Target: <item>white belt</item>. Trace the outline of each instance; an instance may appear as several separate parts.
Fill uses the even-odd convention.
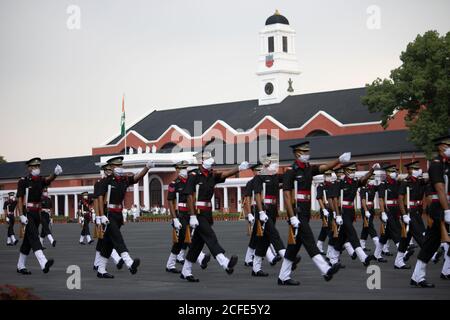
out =
[[[186,208],[187,206],[187,204],[185,203],[178,203],[178,207],[181,207]]]
[[[431,194],[432,199],[437,200],[439,200],[439,198],[437,194],[433,194],[432,196]],[[447,195],[447,200],[450,201],[450,195]]]
[[[420,205],[421,203],[421,201],[411,201],[410,200],[409,205]]]
[[[386,203],[387,205],[398,204],[398,201],[396,200],[386,200]]]
[[[196,206],[212,207],[211,202],[197,201],[196,202]]]
[[[27,203],[27,208],[41,208],[41,204],[39,203]]]
[[[44,212],[50,213],[52,211],[49,209],[42,209],[43,213]]]
[[[264,204],[276,204],[276,199],[264,199]]]
[[[371,201],[367,201],[366,204],[369,205],[373,205],[373,202]]]
[[[355,203],[354,202],[348,201],[342,201],[342,205],[346,205],[351,206]]]
[[[122,209],[123,207],[122,205],[108,204],[107,208],[108,207],[110,209]]]
[[[309,200],[311,199],[311,195],[307,194],[296,194],[296,199],[301,200]]]

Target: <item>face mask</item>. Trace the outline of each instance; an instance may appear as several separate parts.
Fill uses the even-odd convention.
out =
[[[376,184],[374,180],[369,180],[368,184],[372,186],[374,186]]]
[[[43,194],[44,197],[47,197],[48,195],[47,191],[46,193],[45,191]]]
[[[391,179],[396,179],[397,177],[397,173],[395,172],[391,172],[389,175]]]
[[[417,178],[422,175],[422,170],[420,169],[418,170],[413,170],[412,172],[412,176],[416,178]]]
[[[268,168],[269,171],[273,172],[277,172],[279,167],[279,164],[277,163],[271,163]]]
[[[444,153],[445,157],[450,158],[450,147],[447,147],[444,151]]]
[[[355,177],[355,173],[353,172],[351,173],[349,173],[348,176],[350,179],[354,179]]]
[[[115,167],[117,168],[114,168],[114,173],[119,176],[123,175],[123,168],[119,167]]]
[[[179,172],[179,176],[184,177],[182,178],[187,178],[188,172],[187,174],[187,169],[181,169]]]
[[[310,157],[310,155],[305,155],[303,154],[299,156],[298,159],[300,162],[307,163],[309,161]]]
[[[209,170],[211,169],[213,164],[214,164],[214,158],[207,158],[209,159],[204,160],[202,165],[204,169]]]
[[[84,199],[88,199],[88,196],[83,196]]]
[[[345,174],[339,174],[338,176],[339,180],[343,180],[345,178]]]
[[[325,176],[324,180],[327,182],[331,182],[331,176]]]
[[[39,176],[40,174],[40,169],[38,168],[34,168],[36,169],[32,169],[31,174],[34,176]]]

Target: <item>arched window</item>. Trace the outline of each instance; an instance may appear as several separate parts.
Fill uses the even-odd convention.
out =
[[[169,142],[165,144],[159,149],[159,151],[157,152],[162,153],[171,153],[176,146],[177,146],[176,144],[172,142]]]
[[[269,153],[279,153],[279,144],[278,140],[270,135],[262,134],[264,135],[259,135],[257,139],[258,147],[258,153],[259,157],[263,156]]]
[[[319,130],[314,130],[307,134],[306,137],[310,137],[323,136],[330,136],[330,134],[323,130],[317,129]]]
[[[155,206],[161,207],[162,203],[161,202],[162,192],[161,183],[157,178],[153,178],[150,182],[150,206],[151,208]]]

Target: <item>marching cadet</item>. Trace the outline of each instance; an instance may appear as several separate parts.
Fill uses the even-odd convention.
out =
[[[21,223],[25,226],[25,235],[21,247],[17,267],[17,272],[26,275],[32,274],[26,268],[26,259],[32,249],[44,273],[48,273],[55,260],[46,258],[42,250],[42,245],[39,239],[38,227],[40,223],[41,200],[43,189],[51,184],[56,177],[62,173],[62,168],[58,165],[54,168],[54,173],[45,178],[40,175],[41,158],[34,158],[26,162],[29,175],[20,179],[18,183],[17,193],[18,203],[18,208]]]
[[[438,156],[431,161],[428,169],[429,181],[432,191],[432,201],[429,207],[429,213],[433,221],[431,227],[427,230],[416,264],[413,274],[411,278],[410,285],[425,288],[431,288],[435,285],[426,281],[426,268],[427,264],[440,245],[442,238],[446,243],[450,241],[448,234],[448,224],[450,224],[450,210],[449,206],[450,184],[450,136],[445,136],[434,140]],[[448,245],[444,265],[446,271],[441,274],[441,278],[445,280],[449,280],[450,268]]]
[[[339,159],[330,163],[322,165],[309,165],[309,142],[305,141],[291,146],[295,157],[295,161],[291,169],[285,172],[283,178],[283,194],[290,225],[297,233],[295,240],[295,244],[289,242],[284,257],[278,279],[278,285],[299,285],[300,283],[291,279],[290,275],[299,250],[303,243],[309,255],[320,271],[326,281],[331,280],[333,276],[339,269],[339,264],[330,267],[321,254],[317,246],[311,229],[309,225],[311,204],[311,187],[313,176],[324,172],[338,165],[337,164],[350,161],[351,153],[345,153],[339,157]],[[292,191],[296,192],[293,199]]]
[[[15,237],[14,229],[15,219],[15,214],[17,206],[17,201],[15,198],[15,194],[14,192],[10,192],[9,194],[8,192],[8,200],[4,202],[3,211],[4,209],[4,214],[6,218],[6,222],[8,223],[7,240],[7,246],[11,246],[15,245],[19,242],[18,241]]]
[[[355,177],[356,167],[356,163],[352,162],[343,166],[345,177],[340,183],[341,191],[341,205],[342,211],[336,218],[336,223],[341,226],[338,239],[334,246],[335,251],[339,252],[342,251],[342,247],[346,242],[348,247],[351,247],[352,251],[351,255],[354,260],[357,256],[364,266],[368,266],[370,261],[374,259],[374,255],[367,255],[362,248],[355,229],[353,223],[355,220],[355,209],[354,202],[357,194],[358,188],[364,186],[372,175],[375,169],[379,169],[380,167],[378,163],[374,164],[370,170],[361,179],[357,180]]]
[[[106,267],[107,261],[114,248],[118,252],[132,275],[136,274],[141,260],[137,258],[133,260],[130,256],[119,228],[123,225],[123,219],[122,210],[126,191],[128,187],[140,181],[154,165],[153,161],[149,161],[142,170],[142,171],[134,175],[126,175],[123,170],[123,156],[110,158],[107,162],[114,173],[106,178],[101,185],[101,190],[98,197],[99,205],[99,221],[102,225],[106,225],[106,229],[104,233],[103,240],[98,263],[98,271],[97,276],[100,278],[112,278],[113,276],[106,272]],[[106,200],[107,205],[105,213],[102,204]]]
[[[255,196],[256,205],[258,210],[254,219],[259,219],[259,222],[262,226],[263,231],[261,236],[257,236],[256,241],[256,247],[252,269],[252,276],[259,277],[267,277],[268,273],[262,271],[262,261],[264,256],[272,253],[270,246],[272,243],[275,253],[280,257],[274,256],[269,262],[273,265],[283,257],[286,251],[285,246],[275,225],[278,214],[277,197],[279,193],[280,185],[283,181],[283,175],[278,173],[279,164],[278,155],[274,154],[268,154],[262,158],[262,168],[260,174],[255,177],[253,184],[253,189]],[[296,259],[294,270],[300,259]]]
[[[52,203],[51,199],[48,195],[48,189],[44,188],[42,197],[41,202],[42,209],[41,210],[41,229],[40,240],[43,247],[44,243],[44,239],[47,237],[52,246],[55,247],[56,245],[56,240],[54,240],[50,227],[52,220],[51,216],[52,214],[51,209],[52,211]],[[42,248],[45,249],[45,247]]]
[[[106,179],[106,177],[112,175],[112,168],[107,164],[101,167],[102,172],[103,171],[101,179],[96,181],[94,185],[93,202],[94,213],[100,212],[99,205],[102,205],[104,212],[107,210],[104,203],[100,204],[98,199],[100,194],[102,182]],[[98,267],[100,263],[101,258],[100,251],[103,245],[103,239],[102,230],[98,236],[96,247],[96,253],[94,261],[94,265],[93,270],[98,272]],[[124,262],[115,249],[113,249],[110,257],[114,262],[118,270],[122,269]],[[95,225],[98,232],[102,227],[99,215],[97,215],[95,219]],[[113,278],[113,276],[106,272],[100,277],[107,278]]]
[[[333,213],[333,203],[329,201],[328,196],[332,182],[332,176],[333,170],[328,170],[323,173],[324,178],[324,182],[319,184],[317,187],[317,193],[316,198],[319,204],[320,210],[320,217],[322,222],[322,226],[318,237],[317,246],[321,254],[325,255],[323,249],[323,245],[330,232],[329,226],[331,226],[330,221],[331,218],[329,209]]]
[[[366,249],[366,242],[369,234],[376,248],[377,244],[378,246],[379,238],[373,222],[375,215],[374,202],[377,189],[375,178],[373,173],[365,186],[361,187],[360,191],[361,203],[362,207],[361,212],[363,219],[363,226],[360,237],[360,242],[361,246],[365,252],[371,251],[368,249]]]
[[[84,192],[82,193],[82,197],[80,200],[78,204],[78,211],[80,222],[81,226],[82,224],[82,229],[79,241],[80,245],[85,245],[85,238],[88,244],[92,244],[94,241],[91,237],[89,228],[89,224],[91,221],[91,211],[90,211],[92,203],[92,199],[90,202],[88,192]]]
[[[257,228],[255,227],[256,207],[256,203],[254,198],[253,185],[254,181],[256,177],[260,172],[262,168],[262,164],[259,162],[250,166],[250,168],[254,175],[246,184],[243,195],[244,196],[243,207],[244,213],[249,224],[250,238],[246,253],[245,255],[244,264],[247,267],[253,267],[253,260],[255,253],[256,248]]]
[[[213,171],[212,167],[214,163],[214,159],[210,153],[203,150],[197,154],[197,160],[201,164],[200,168],[192,172],[187,181],[183,192],[187,197],[187,202],[190,215],[189,223],[194,232],[193,239],[185,260],[180,277],[190,282],[199,282],[192,274],[192,264],[196,262],[199,255],[205,243],[213,256],[228,274],[232,274],[238,258],[235,254],[229,259],[224,255],[225,251],[219,244],[216,234],[212,228],[213,222],[212,208],[211,199],[214,193],[215,185],[224,182],[227,178],[236,174],[240,171],[248,169],[249,165],[246,161],[242,162],[237,168],[221,173],[217,173]]]
[[[410,226],[405,240],[400,242],[395,262],[395,268],[400,269],[406,269],[405,265],[407,248],[413,236],[417,243],[421,247],[422,247],[425,229],[422,221],[418,220],[422,220],[420,210],[424,196],[425,186],[423,180],[419,180],[419,178],[422,173],[419,165],[419,161],[415,161],[405,165],[408,171],[408,176],[400,184],[399,193],[398,197],[400,210],[404,224]]]
[[[182,161],[174,165],[178,176],[178,177],[169,184],[167,198],[169,206],[169,210],[172,217],[172,226],[174,229],[176,236],[176,242],[174,242],[166,265],[166,271],[172,273],[182,273],[178,270],[175,268],[177,257],[182,249],[186,249],[188,245],[185,241],[186,235],[186,230],[190,217],[186,201],[186,195],[182,192],[186,184],[188,176],[187,168],[190,164],[186,161]],[[211,257],[212,256],[201,251],[197,260],[202,269],[206,269]]]

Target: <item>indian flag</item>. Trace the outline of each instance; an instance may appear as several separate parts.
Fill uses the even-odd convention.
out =
[[[124,101],[124,97],[123,95],[122,104],[122,108],[121,125],[121,135],[124,136],[125,136],[125,112]]]

